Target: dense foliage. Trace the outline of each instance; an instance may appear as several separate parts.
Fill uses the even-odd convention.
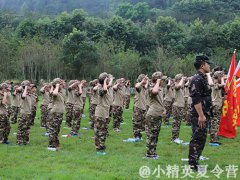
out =
[[[0,75],[1,79],[11,78],[16,80],[26,78],[36,82],[42,78],[49,80],[57,76],[67,79],[80,78],[93,79],[101,72],[106,71],[113,74],[117,77],[124,76],[134,81],[139,73],[145,73],[150,74],[154,71],[159,70],[163,71],[165,75],[172,76],[180,72],[190,76],[195,72],[192,63],[196,54],[204,53],[210,56],[216,64],[227,68],[230,63],[230,58],[234,49],[240,49],[240,2],[236,0],[227,1],[223,0],[156,0],[142,1],[130,0],[122,2],[110,0],[94,0],[90,1],[82,0],[55,1],[51,0],[1,0],[0,5],[1,9],[0,18],[0,54],[1,68]]]

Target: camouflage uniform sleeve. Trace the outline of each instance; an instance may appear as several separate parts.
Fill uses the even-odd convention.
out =
[[[197,78],[193,81],[192,82],[189,88],[190,97],[192,98],[192,104],[195,105],[201,103],[202,100],[201,99],[203,87],[201,80],[202,79]]]

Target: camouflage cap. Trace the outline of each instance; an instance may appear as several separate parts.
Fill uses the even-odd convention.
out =
[[[104,72],[99,75],[99,79],[102,79],[103,80],[109,76],[106,72]]]
[[[30,87],[33,88],[35,87],[36,88],[38,87],[34,84],[30,84]]]
[[[162,79],[163,77],[163,73],[158,71],[159,72],[154,72],[152,75],[152,79],[154,80],[158,79]]]
[[[168,77],[166,76],[162,76],[162,80],[165,80],[163,81],[168,80]]]
[[[6,83],[1,83],[0,85],[0,89],[7,89],[8,88],[8,84]]]
[[[59,78],[55,78],[54,80],[53,78],[52,85],[60,84],[61,83],[61,79]]]
[[[175,76],[175,80],[180,80],[183,76],[183,74],[178,74]]]
[[[145,74],[140,74],[137,79],[137,82],[141,82],[146,76]]]
[[[3,83],[10,84],[13,82],[11,80],[7,80]]]
[[[223,77],[224,76],[224,72],[222,71],[217,71],[213,74],[213,78]]]
[[[15,90],[20,86],[18,85],[16,85],[12,88]]]
[[[21,83],[21,86],[30,86],[31,83],[29,82],[31,81],[25,80]]]
[[[70,86],[76,82],[76,80],[70,80],[68,84],[68,86]]]

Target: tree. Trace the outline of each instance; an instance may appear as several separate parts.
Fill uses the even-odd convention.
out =
[[[156,38],[158,45],[159,46],[169,50],[169,51],[173,51],[177,52],[183,49],[184,47],[184,35],[183,28],[177,23],[176,19],[175,19],[171,17],[167,17],[159,16],[155,25],[154,37]]]
[[[35,38],[33,39],[25,39],[25,40],[21,42],[21,45],[18,50],[17,55],[18,59],[17,60],[18,67],[22,67],[21,68],[17,68],[19,76],[20,74],[23,80],[24,79],[28,79],[35,83],[40,81],[39,80],[43,78],[44,79],[50,80],[56,77],[62,77],[64,76],[62,66],[63,68],[62,63],[59,62],[60,56],[59,51],[60,53],[60,51],[59,47],[53,44],[49,41],[45,39],[41,39],[41,42],[39,42],[39,39]]]
[[[75,77],[82,78],[86,78],[88,74],[88,72],[91,67],[96,65],[99,57],[98,58],[97,50],[95,46],[95,43],[88,38],[86,32],[83,32],[78,30],[74,28],[72,32],[63,39],[63,59],[62,59],[65,66],[65,70],[69,70],[71,71],[66,71],[68,76],[69,77],[73,78],[73,74]]]
[[[35,24],[35,21],[31,19],[26,19],[20,23],[17,29],[18,36],[22,38],[27,37],[32,37],[36,35],[37,31]]]

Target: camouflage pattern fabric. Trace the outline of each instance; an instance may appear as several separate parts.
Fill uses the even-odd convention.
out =
[[[8,137],[10,133],[10,128],[11,130],[10,124],[8,118],[8,116],[3,114],[1,115],[0,116],[0,141],[7,141],[8,139]]]
[[[184,116],[185,110],[185,109],[186,108],[182,107],[173,106],[172,112],[173,114],[172,132],[172,141],[178,138],[179,136],[181,122]]]
[[[113,106],[113,128],[116,129],[120,129],[120,124],[122,121],[123,108],[119,106]]]
[[[29,143],[29,138],[31,122],[31,114],[22,114],[20,113],[18,121],[17,139],[17,144],[20,145],[27,145],[25,144]]]
[[[41,127],[46,127],[46,122],[48,114],[48,105],[41,105],[40,110],[41,108],[41,121],[40,124],[41,122]]]
[[[219,138],[218,139],[218,134],[217,134],[219,129],[219,125],[221,117],[222,107],[218,106],[213,106],[213,116],[210,122],[210,142],[218,142]]]
[[[12,106],[11,109],[11,113],[10,120],[11,124],[16,124],[17,122],[18,115],[20,111],[20,108],[15,106]]]
[[[147,115],[146,118],[146,129],[147,141],[146,139],[147,145],[147,152],[146,156],[153,156],[157,155],[156,150],[158,139],[159,134],[161,126],[162,121],[162,117],[154,117],[150,115]]]
[[[72,121],[74,113],[73,111],[73,107],[74,105],[70,103],[66,103],[66,125],[67,127],[71,127],[72,125]]]
[[[106,148],[105,144],[107,133],[107,119],[105,118],[100,117],[96,117],[95,120],[94,126],[95,138],[95,142],[96,150],[98,151],[107,149]]]
[[[51,115],[49,130],[49,146],[47,147],[56,148],[60,146],[60,143],[58,137],[60,131],[61,125],[63,118],[63,114],[61,113],[50,113],[53,115]]]
[[[145,119],[146,111],[136,107],[134,107],[133,114],[133,120],[132,118],[133,125],[133,134],[135,138],[140,138],[142,137],[141,133],[144,129],[145,131],[145,121],[146,123]]]

